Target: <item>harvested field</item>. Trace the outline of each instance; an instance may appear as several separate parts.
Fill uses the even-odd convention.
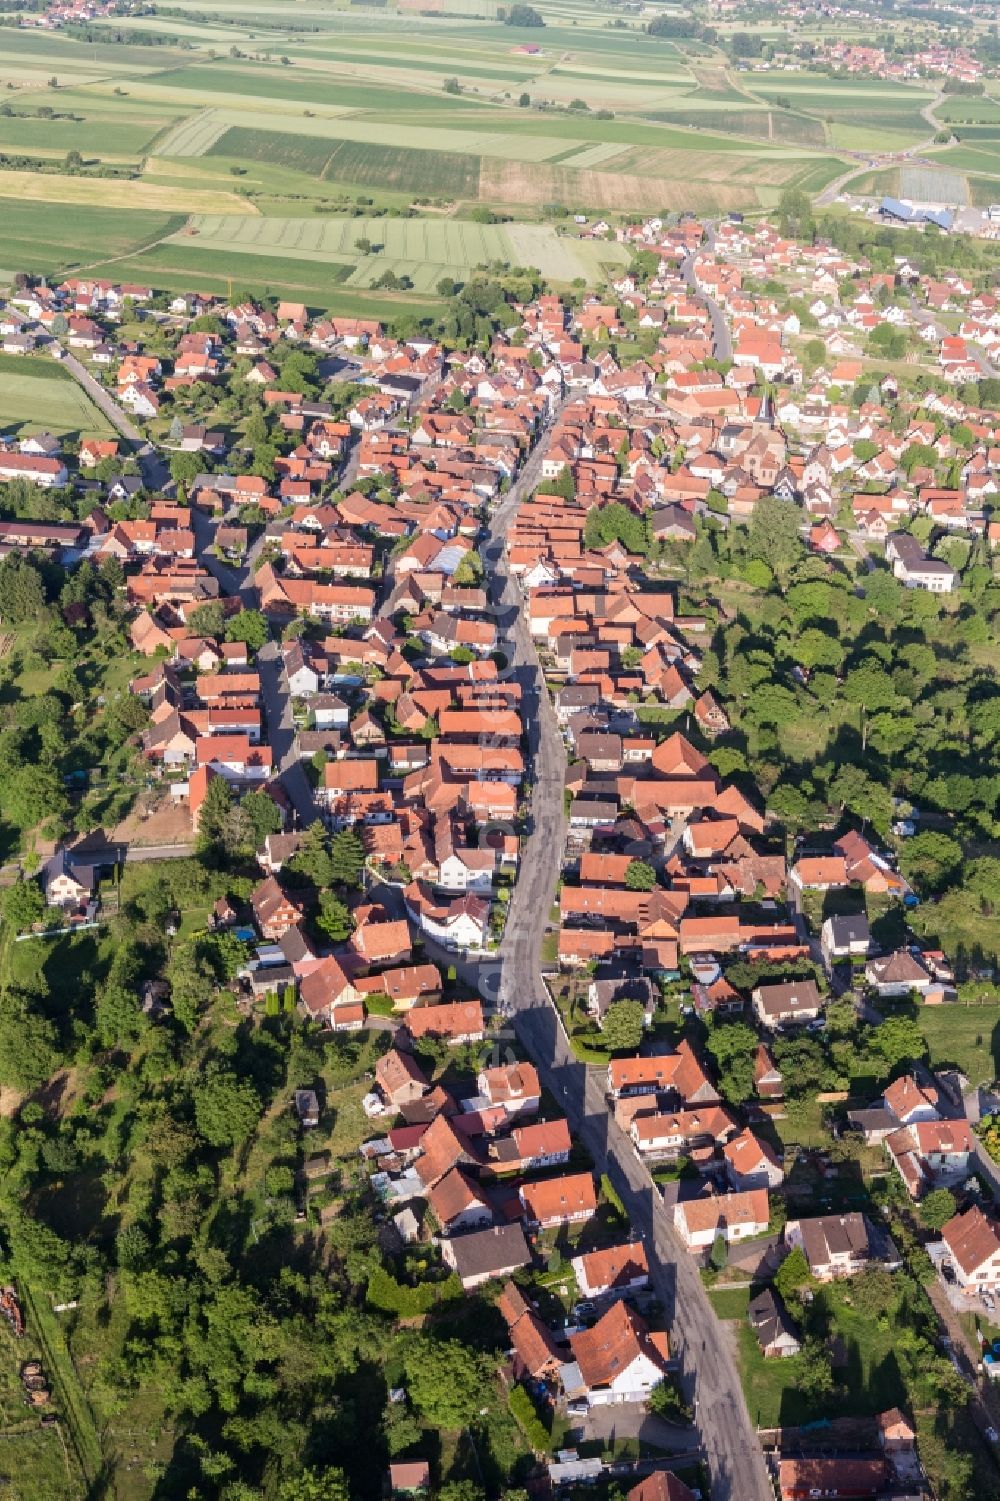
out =
[[[678,182],[687,185],[719,184],[746,181],[750,192],[755,185],[783,186],[800,175],[804,164],[801,158],[786,158],[773,155],[757,155],[749,152],[744,156],[723,153],[673,150],[666,151],[635,148],[617,162],[623,173],[655,177],[666,183]]]
[[[517,162],[483,161],[479,194],[484,201],[535,206],[563,202],[572,207],[594,210],[631,210],[657,212],[663,209],[725,210],[739,208],[756,202],[752,182],[743,186],[706,184],[696,179],[691,168],[672,180],[599,171],[574,171],[548,165],[529,167]]]
[[[0,170],[0,197],[25,202],[107,207],[126,211],[151,210],[166,214],[209,213],[227,213],[254,216],[259,212],[254,206],[234,193],[213,190],[174,188],[137,181],[62,176],[40,173],[26,173]]]
[[[198,113],[182,121],[157,143],[157,155],[176,157],[198,157],[209,151],[214,144],[229,128],[225,118],[219,112],[209,109]]]

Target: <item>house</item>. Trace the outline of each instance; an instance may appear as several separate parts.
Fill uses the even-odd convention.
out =
[[[728,1179],[732,1188],[738,1191],[760,1188],[775,1189],[783,1182],[784,1174],[781,1162],[772,1148],[756,1136],[748,1127],[727,1143],[722,1150]]]
[[[489,1281],[511,1275],[517,1270],[530,1265],[532,1258],[522,1227],[518,1222],[470,1232],[454,1238],[444,1237],[440,1243],[442,1259],[459,1277],[466,1292],[472,1291]]]
[[[319,1126],[320,1111],[318,1098],[316,1092],[310,1089],[297,1089],[294,1094],[294,1107],[296,1116],[303,1129],[313,1129]]]
[[[801,1344],[790,1318],[780,1299],[772,1288],[766,1288],[749,1302],[748,1318],[765,1358],[787,1358],[799,1353]]]
[[[824,1007],[815,980],[804,980],[760,985],[753,990],[751,997],[753,1008],[761,1024],[771,1030],[785,1026],[809,1022],[817,1019]]]
[[[627,1492],[626,1501],[695,1501],[695,1493],[672,1472],[665,1470],[657,1470],[643,1479],[640,1483]]]
[[[542,1230],[587,1221],[597,1212],[597,1202],[592,1175],[588,1172],[557,1177],[521,1185],[519,1195],[525,1219],[529,1225]]]
[[[541,1088],[537,1071],[531,1063],[516,1062],[482,1070],[477,1077],[477,1086],[479,1093],[492,1106],[500,1106],[508,1117],[536,1113],[539,1107]]]
[[[406,1014],[405,1023],[406,1030],[415,1042],[424,1037],[439,1038],[453,1045],[482,1039],[484,1032],[482,1001],[476,999],[455,1002],[416,1006]]]
[[[482,1194],[473,1179],[456,1165],[430,1186],[427,1195],[427,1202],[442,1231],[448,1234],[482,1228],[491,1224],[494,1217],[492,1207]]]
[[[621,1296],[649,1287],[649,1267],[643,1242],[637,1241],[586,1253],[574,1257],[571,1264],[582,1296],[592,1299]]]
[[[47,905],[64,908],[74,908],[79,906],[93,894],[95,881],[94,867],[77,865],[71,859],[70,852],[61,847],[49,859],[41,871],[42,885]]]
[[[864,958],[868,955],[870,944],[870,932],[867,917],[863,914],[828,917],[823,923],[821,930],[821,944],[824,960],[829,971],[837,962]]]
[[[429,1081],[411,1054],[392,1048],[378,1059],[375,1066],[375,1079],[378,1089],[388,1105],[396,1109],[420,1099],[430,1088]]]
[[[761,1041],[756,1050],[754,1061],[754,1087],[758,1098],[765,1101],[775,1101],[783,1098],[784,1090],[783,1077],[768,1046]]]
[[[958,572],[946,563],[927,555],[917,539],[909,532],[891,532],[886,539],[886,558],[892,565],[894,576],[908,588],[920,588],[936,594],[952,593],[958,582]]]
[[[674,1206],[674,1227],[688,1250],[697,1252],[710,1250],[719,1235],[729,1244],[767,1232],[770,1215],[767,1189],[753,1189],[749,1191],[719,1195],[714,1194],[680,1202]]]
[[[646,1401],[653,1389],[661,1383],[667,1371],[669,1350],[666,1334],[651,1334],[642,1318],[624,1302],[618,1300],[591,1328],[569,1336],[573,1365],[563,1367],[562,1378],[568,1396],[584,1394],[590,1406]],[[578,1372],[579,1384],[573,1386]]]
[[[512,1282],[507,1282],[496,1304],[506,1321],[511,1338],[514,1376],[518,1379],[528,1378],[537,1380],[555,1376],[564,1362],[551,1332],[520,1291]]]
[[[263,937],[273,940],[279,939],[290,928],[301,922],[304,908],[300,897],[287,893],[274,876],[270,876],[258,885],[251,894],[250,903],[257,925]]]
[[[907,949],[901,949],[883,957],[871,958],[867,961],[864,973],[866,983],[875,990],[880,998],[892,998],[905,997],[914,991],[925,994],[936,982],[916,956]]]
[[[968,1175],[975,1142],[967,1120],[925,1120],[901,1127],[886,1137],[885,1146],[910,1195],[915,1199],[933,1188],[961,1183]]]
[[[1000,1222],[988,1215],[977,1204],[963,1213],[956,1215],[943,1226],[942,1239],[950,1256],[958,1286],[972,1296],[983,1290],[996,1290],[1000,1285]]]
[[[865,1269],[871,1261],[878,1259],[872,1245],[872,1228],[866,1216],[858,1211],[842,1215],[830,1215],[787,1222],[784,1231],[784,1242],[789,1248],[800,1247],[806,1256],[812,1275],[822,1282],[851,1276]]]
[[[391,1496],[409,1496],[429,1492],[431,1482],[430,1465],[427,1460],[398,1461],[390,1464],[388,1474],[388,1488]]]
[[[848,1458],[833,1457],[781,1459],[778,1464],[778,1484],[781,1501],[812,1501],[816,1498],[850,1498],[855,1501],[882,1496],[888,1480],[888,1468],[884,1458]]]
[[[489,1165],[493,1172],[530,1172],[568,1164],[572,1145],[567,1121],[563,1120],[536,1122],[515,1128],[509,1136],[494,1137],[489,1149]]]

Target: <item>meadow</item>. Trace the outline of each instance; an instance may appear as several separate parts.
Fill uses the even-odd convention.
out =
[[[0,355],[0,432],[7,434],[24,429],[50,431],[59,436],[102,436],[111,434],[113,430],[105,417],[91,402],[67,371],[44,356],[20,356]]]

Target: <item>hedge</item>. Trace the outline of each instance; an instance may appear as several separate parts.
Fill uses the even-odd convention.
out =
[[[369,1305],[383,1312],[400,1317],[416,1317],[427,1313],[439,1303],[453,1300],[463,1295],[460,1279],[453,1273],[443,1281],[423,1282],[414,1287],[399,1283],[388,1271],[381,1267],[371,1274],[368,1281],[366,1299]]]
[[[548,1452],[551,1446],[550,1435],[538,1414],[530,1395],[523,1386],[517,1385],[510,1390],[508,1403],[511,1413],[523,1431],[531,1447],[538,1453]]]

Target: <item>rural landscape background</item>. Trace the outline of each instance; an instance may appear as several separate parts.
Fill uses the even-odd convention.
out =
[[[937,79],[903,83],[808,69],[750,71],[739,50],[746,19],[712,21],[711,42],[700,39],[702,19],[658,10],[678,36],[650,34],[648,15],[590,2],[544,6],[544,28],[503,25],[492,0],[463,0],[442,10],[312,3],[216,4],[203,9],[167,2],[49,32],[6,27],[0,52],[0,197],[18,203],[0,227],[0,268],[60,275],[83,269],[179,290],[225,291],[231,277],[248,290],[282,292],[376,315],[400,304],[383,287],[387,273],[407,281],[400,297],[417,314],[434,310],[443,277],[461,279],[482,262],[534,266],[553,286],[597,282],[627,258],[616,244],[579,239],[570,214],[719,212],[773,208],[788,187],[816,194],[849,170],[877,162],[860,187],[985,204],[1000,195],[1000,101],[990,89],[975,99],[942,96]],[[752,24],[755,48],[826,39],[870,40],[856,18],[793,21],[763,15]],[[921,169],[894,159],[924,143]],[[491,210],[511,222],[490,225]]]

